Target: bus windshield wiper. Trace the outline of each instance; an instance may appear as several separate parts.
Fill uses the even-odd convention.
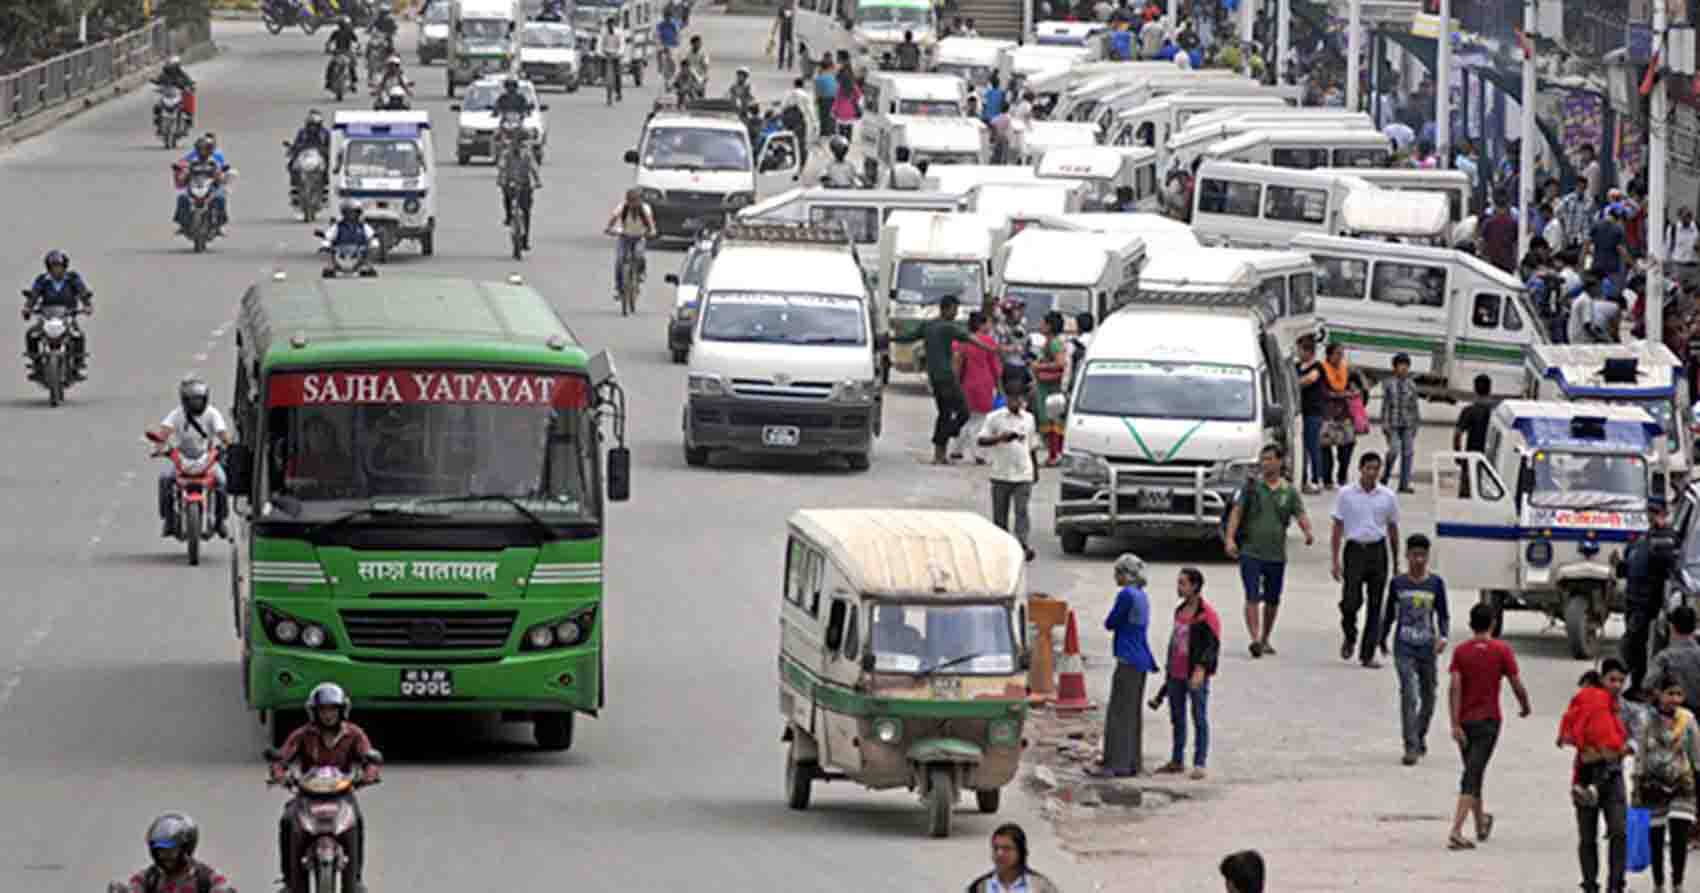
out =
[[[311,538],[347,524],[359,518],[374,518],[400,516],[416,517],[433,515],[432,513],[420,512],[413,509],[410,503],[397,503],[374,500],[371,504],[358,508],[316,524],[308,529],[307,536]]]
[[[509,506],[547,539],[557,538],[557,531],[538,514],[511,495],[499,493],[469,493],[460,495],[437,497],[409,501],[408,505],[439,505],[466,502],[500,502]]]

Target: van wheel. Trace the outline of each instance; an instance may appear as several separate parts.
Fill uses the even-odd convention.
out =
[[[470,164],[471,156],[466,153],[457,153],[457,164],[460,166],[466,166]]]
[[[537,746],[541,749],[560,752],[570,750],[573,743],[575,722],[575,714],[568,712],[563,713],[540,713],[535,716],[533,722],[533,735]]]
[[[794,741],[790,744],[787,754],[785,770],[785,779],[788,808],[795,810],[806,810],[809,804],[813,779],[818,767],[814,763],[797,759],[797,746]]]
[[[1078,555],[1085,551],[1089,535],[1075,531],[1065,531],[1060,536],[1062,549],[1065,554]]]
[[[1001,798],[1001,790],[996,788],[991,790],[979,790],[975,792],[979,811],[984,814],[995,814],[999,809]]]
[[[419,240],[421,254],[428,257],[434,255],[434,230],[430,230],[423,234]]]
[[[706,447],[694,447],[687,445],[684,448],[684,454],[687,465],[693,467],[700,467],[707,465],[709,452]]]
[[[853,471],[865,471],[869,469],[871,465],[871,459],[868,453],[852,453],[845,456],[849,468]]]
[[[954,774],[947,768],[930,769],[929,776],[928,794],[925,799],[928,832],[930,836],[937,838],[949,837],[951,828],[952,814],[956,799],[956,790]]]

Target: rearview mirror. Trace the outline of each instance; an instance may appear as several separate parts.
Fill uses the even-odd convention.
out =
[[[874,672],[876,665],[875,656],[870,649],[864,652],[861,659],[861,669],[865,672]]]
[[[630,499],[630,452],[628,447],[620,446],[609,449],[607,456],[607,497],[610,502],[623,502]]]
[[[639,155],[636,149],[629,149],[624,153],[623,158],[624,162],[628,164],[638,164],[639,160]]]
[[[667,274],[663,277],[665,283],[676,286],[680,284],[679,277],[675,274]]]
[[[1284,406],[1278,403],[1266,403],[1264,409],[1264,419],[1265,423],[1276,423],[1285,419],[1286,413]]]
[[[226,448],[224,462],[226,477],[226,489],[229,496],[248,497],[251,491],[253,455],[251,447],[243,443],[234,443]]]
[[[842,643],[847,614],[846,604],[842,601],[834,600],[831,606],[828,625],[825,634],[824,644],[827,651],[837,651]]]
[[[549,104],[539,104],[539,110],[545,112],[549,111],[550,107]]]
[[[454,103],[449,106],[450,111],[458,112],[462,110],[462,105],[459,103]]]

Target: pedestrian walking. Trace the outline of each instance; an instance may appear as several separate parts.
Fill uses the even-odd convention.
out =
[[[1672,275],[1686,287],[1691,286],[1700,275],[1700,228],[1696,224],[1692,209],[1686,206],[1679,209],[1677,221],[1667,225],[1665,240],[1668,264]]]
[[[1058,886],[1047,877],[1030,867],[1027,837],[1023,829],[1015,823],[1006,823],[995,829],[991,836],[992,870],[976,878],[968,885],[966,893],[1060,893]]]
[[[1332,514],[1332,577],[1343,584],[1340,611],[1343,637],[1340,653],[1342,660],[1351,660],[1356,647],[1359,661],[1365,668],[1376,668],[1375,648],[1382,598],[1391,567],[1398,564],[1399,508],[1395,495],[1380,483],[1381,460],[1377,454],[1368,451],[1359,460],[1359,480],[1340,490]],[[1368,604],[1361,643],[1358,634],[1358,612]]]
[[[1652,493],[1647,498],[1649,528],[1647,533],[1636,538],[1625,551],[1623,565],[1625,579],[1625,631],[1620,640],[1620,655],[1629,670],[1629,699],[1638,701],[1649,699],[1645,689],[1648,679],[1648,642],[1653,624],[1660,612],[1677,545],[1669,525],[1663,493]]]
[[[1400,686],[1403,765],[1412,766],[1427,754],[1426,736],[1435,708],[1438,657],[1447,647],[1450,613],[1444,579],[1428,572],[1430,540],[1422,534],[1414,534],[1406,540],[1407,571],[1391,580],[1383,613],[1383,624],[1378,636],[1383,656],[1389,653],[1388,639],[1393,636],[1392,652]]]
[[[986,465],[985,453],[978,443],[979,433],[988,415],[994,410],[1002,377],[1002,364],[998,344],[992,333],[992,322],[984,311],[972,311],[968,320],[969,332],[988,349],[978,350],[958,342],[951,347],[959,356],[960,381],[969,415],[954,443],[950,458],[955,461],[971,455],[976,465]]]
[[[1033,486],[1038,478],[1038,444],[1036,423],[1032,414],[1026,411],[1026,393],[1005,383],[1006,404],[987,416],[978,441],[989,455],[993,521],[999,528],[1012,532],[1023,548],[1027,561],[1033,561],[1035,554],[1028,541],[1030,526],[1029,506]],[[1012,511],[1014,516],[1013,530],[1009,521]]]
[[[861,116],[860,102],[863,94],[848,64],[838,68],[836,75],[837,83],[834,97],[831,104],[831,112],[837,129],[836,133],[850,139],[853,134],[854,122]]]
[[[973,337],[956,319],[960,301],[954,296],[946,296],[940,301],[938,319],[930,321],[916,334],[900,340],[923,340],[927,373],[937,412],[932,441],[934,448],[934,465],[949,464],[948,447],[967,421],[969,412],[960,379],[961,361],[953,348],[956,343],[966,344],[977,350],[991,350]]]
[[[1149,704],[1153,711],[1168,701],[1172,726],[1171,760],[1155,771],[1160,774],[1178,774],[1184,772],[1189,712],[1193,729],[1194,741],[1192,779],[1205,779],[1209,744],[1208,701],[1210,680],[1217,670],[1221,638],[1220,618],[1203,596],[1204,577],[1196,567],[1181,568],[1176,581],[1180,601],[1174,613],[1174,626],[1167,653],[1166,682]]]
[[[1689,837],[1695,820],[1695,771],[1700,762],[1700,731],[1696,727],[1694,714],[1683,706],[1685,691],[1682,681],[1673,676],[1653,679],[1656,709],[1653,716],[1640,728],[1636,743],[1634,806],[1649,813],[1649,839],[1654,890],[1662,892],[1665,886],[1665,859],[1668,841],[1670,880],[1673,891],[1683,888]]]
[[[1336,485],[1344,487],[1350,478],[1350,465],[1361,423],[1362,430],[1367,431],[1367,418],[1364,414],[1364,402],[1367,389],[1361,376],[1349,367],[1343,345],[1334,342],[1326,347],[1324,361],[1320,364],[1325,402],[1323,424],[1320,438],[1323,487],[1331,491]]]
[[[1411,483],[1415,443],[1420,424],[1420,413],[1417,389],[1410,376],[1411,360],[1408,354],[1402,352],[1395,355],[1392,362],[1392,377],[1383,382],[1381,424],[1388,445],[1386,465],[1381,482],[1389,485],[1395,466],[1399,472],[1398,492],[1403,493],[1414,493]]]
[[[1037,383],[1034,411],[1046,448],[1046,466],[1055,466],[1061,454],[1063,442],[1065,410],[1054,410],[1049,398],[1056,395],[1065,395],[1063,387],[1069,376],[1070,352],[1065,336],[1065,319],[1059,311],[1049,311],[1043,318],[1041,324],[1042,346],[1031,368]]]
[[[1307,548],[1314,543],[1314,535],[1303,501],[1282,475],[1284,453],[1278,444],[1266,444],[1260,452],[1260,477],[1241,488],[1231,509],[1224,538],[1225,548],[1229,557],[1237,558],[1245,595],[1244,618],[1250,641],[1251,657],[1274,656],[1277,652],[1270,643],[1284,586],[1287,531],[1292,521],[1297,520],[1304,535]]]
[[[1229,855],[1220,862],[1219,869],[1224,879],[1226,893],[1265,893],[1265,866],[1263,858],[1256,850],[1242,850]]]
[[[1142,712],[1148,675],[1159,669],[1149,647],[1147,636],[1150,623],[1150,608],[1144,562],[1136,555],[1129,553],[1120,556],[1114,564],[1114,576],[1119,589],[1104,628],[1112,632],[1116,665],[1111,682],[1111,693],[1106,713],[1102,765],[1094,774],[1100,777],[1136,777],[1143,772],[1142,747],[1143,719]]]
[[[1316,343],[1314,338],[1307,336],[1298,340],[1299,357],[1296,363],[1297,378],[1300,389],[1300,410],[1302,425],[1302,443],[1304,458],[1301,486],[1306,494],[1319,492],[1323,481],[1321,434],[1326,406],[1325,387],[1321,365],[1316,355]]]
[[[782,0],[778,8],[769,41],[770,52],[776,51],[778,69],[783,71],[791,68],[795,61],[795,9],[794,0]]]
[[[1622,762],[1629,748],[1627,725],[1620,696],[1627,680],[1626,666],[1617,658],[1607,658],[1597,673],[1584,673],[1578,693],[1573,699],[1560,726],[1559,746],[1571,745],[1578,750],[1573,772],[1572,799],[1578,827],[1578,859],[1583,891],[1599,893],[1598,837],[1602,818],[1608,843],[1607,890],[1624,892],[1627,855],[1627,801]]]
[[[1470,609],[1471,638],[1454,650],[1450,667],[1449,702],[1452,736],[1459,746],[1463,767],[1455,813],[1447,846],[1453,850],[1473,849],[1475,844],[1462,835],[1465,819],[1473,815],[1477,841],[1489,840],[1494,817],[1485,810],[1484,779],[1502,724],[1500,697],[1502,681],[1509,682],[1518,700],[1521,718],[1531,713],[1529,696],[1520,678],[1517,662],[1511,647],[1493,636],[1494,608],[1479,603]]]
[[[1669,612],[1670,640],[1666,648],[1653,657],[1648,672],[1650,678],[1675,678],[1682,683],[1685,695],[1684,706],[1700,717],[1700,642],[1695,639],[1697,617],[1693,607],[1683,604]]]

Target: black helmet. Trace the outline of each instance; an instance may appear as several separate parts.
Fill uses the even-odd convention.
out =
[[[206,411],[210,400],[210,389],[206,382],[197,375],[190,374],[181,380],[179,388],[180,403],[186,413],[197,418]]]
[[[51,271],[51,267],[58,266],[66,267],[68,269],[70,265],[68,255],[58,249],[48,251],[44,258],[44,267]]]
[[[358,222],[361,218],[363,214],[363,209],[359,202],[350,199],[342,202],[340,210],[343,217],[354,222]]]
[[[159,816],[149,825],[146,835],[146,842],[150,857],[157,859],[161,852],[178,851],[185,860],[192,857],[198,844],[199,833],[198,827],[192,818],[183,813],[167,813]]]
[[[850,147],[847,139],[841,135],[836,135],[829,141],[829,148],[835,158],[840,161],[844,160]]]
[[[511,76],[504,78],[503,87],[506,92],[513,92],[519,90],[519,82],[517,78]]]
[[[334,683],[326,682],[315,687],[309,694],[305,706],[311,720],[316,723],[320,722],[318,709],[324,707],[339,707],[338,725],[346,719],[351,710],[351,702],[342,688]]]
[[[307,127],[319,127],[323,125],[323,120],[322,113],[316,109],[309,110],[305,123]]]

